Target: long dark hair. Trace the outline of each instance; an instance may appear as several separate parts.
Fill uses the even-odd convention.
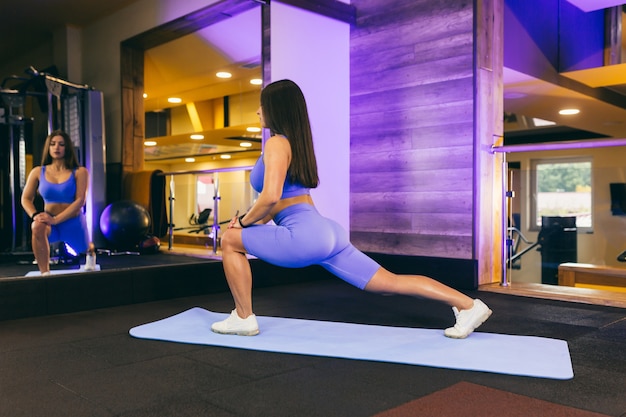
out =
[[[274,134],[284,135],[290,143],[292,154],[292,159],[288,171],[289,182],[298,183],[309,188],[314,188],[318,186],[319,180],[310,124],[305,98],[299,86],[290,80],[279,80],[268,85],[261,91],[261,106],[266,127]]]
[[[41,164],[42,166],[50,164],[52,162],[52,158],[49,151],[52,138],[59,136],[63,137],[65,146],[64,163],[65,167],[69,169],[75,169],[80,166],[78,160],[74,146],[68,134],[63,131],[59,130],[55,130],[48,135],[45,142],[42,154]]]

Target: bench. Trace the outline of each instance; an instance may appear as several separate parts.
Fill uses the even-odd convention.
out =
[[[621,268],[608,266],[578,263],[563,263],[558,266],[558,281],[559,285],[572,287],[578,284],[586,284],[606,286],[611,286],[626,287],[626,268]]]

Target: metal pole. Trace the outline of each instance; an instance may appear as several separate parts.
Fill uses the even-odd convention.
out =
[[[174,209],[175,191],[174,176],[172,173],[170,176],[170,181],[169,186],[170,184],[169,206],[170,210],[169,223],[168,250],[172,250],[173,244],[173,237],[174,225],[173,221],[174,217]]]
[[[11,204],[12,222],[13,232],[11,246],[11,251],[16,251],[17,218],[17,208],[15,182],[15,176],[16,172],[15,165],[15,142],[13,129],[14,127],[11,123],[13,120],[12,105],[9,110],[8,121],[9,119],[9,191],[12,199]]]
[[[509,255],[508,217],[508,173],[508,168],[506,160],[506,154],[503,154],[502,169],[502,213],[501,217],[502,221],[502,237],[501,248],[502,272],[500,285],[505,287],[509,285],[507,263],[507,259]]]
[[[588,148],[613,147],[622,146],[626,146],[626,139],[602,139],[598,140],[570,141],[547,143],[542,143],[519,145],[492,146],[491,153],[494,153],[498,152],[503,153],[536,151],[551,150],[579,149]]]
[[[214,194],[213,223],[212,227],[213,243],[213,254],[215,255],[217,254],[218,238],[220,228],[219,223],[219,218],[218,211],[219,205],[218,203],[220,199],[219,190],[219,181],[218,174],[214,173]]]
[[[14,90],[5,90],[7,94],[2,97],[3,101],[8,105],[8,113],[6,117],[9,131],[9,191],[11,198],[11,223],[12,228],[11,251],[14,252],[17,248],[17,240],[18,226],[21,230],[21,241],[20,250],[26,250],[26,225],[24,222],[23,214],[19,200],[25,181],[25,162],[24,125],[25,121],[24,114],[24,104],[25,96]],[[15,133],[15,127],[19,128],[20,135],[18,140],[16,140]],[[16,143],[18,147],[16,150]]]
[[[47,92],[48,118],[48,134],[51,134],[54,130],[53,113],[54,113],[52,105],[52,96],[53,96],[50,90],[47,91]]]
[[[25,120],[22,116],[22,120],[19,126],[18,155],[18,177],[20,196],[21,196],[24,190],[26,182],[26,154],[25,131]],[[27,247],[27,234],[29,229],[24,219],[24,212],[20,204],[16,203],[14,198],[14,207],[19,206],[20,213],[19,217],[21,228],[21,239],[20,248],[25,251]],[[23,106],[20,106],[20,114],[24,114]],[[17,223],[18,216],[16,212],[14,215]]]

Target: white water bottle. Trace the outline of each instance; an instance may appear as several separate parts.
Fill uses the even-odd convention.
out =
[[[95,245],[92,243],[90,243],[86,255],[86,261],[84,269],[86,271],[92,271],[96,270],[96,258]]]

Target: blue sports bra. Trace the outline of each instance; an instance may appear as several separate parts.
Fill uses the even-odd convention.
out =
[[[263,155],[261,155],[257,161],[250,174],[250,183],[253,189],[259,193],[262,191],[264,183],[264,176],[265,166],[263,160]],[[310,194],[310,189],[298,183],[292,183],[287,179],[285,179],[281,199]]]
[[[73,170],[69,179],[62,183],[57,184],[47,181],[45,175],[45,166],[41,167],[39,188],[38,190],[43,199],[46,204],[51,203],[66,203],[70,204],[75,200],[76,192],[76,187],[75,170]]]

